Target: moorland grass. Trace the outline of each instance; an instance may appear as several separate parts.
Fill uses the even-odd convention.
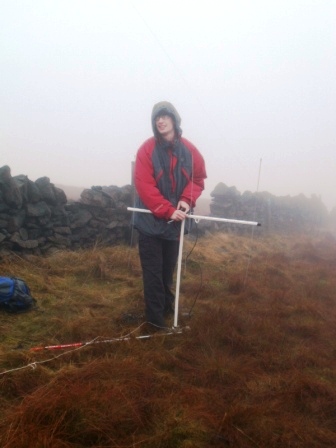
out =
[[[276,236],[253,238],[219,233],[211,236],[200,238],[190,254],[194,242],[187,239],[184,251],[188,261],[183,265],[179,324],[184,328],[182,333],[166,336],[161,334],[145,340],[135,338],[144,333],[141,271],[136,248],[123,246],[69,252],[61,251],[47,257],[9,255],[0,260],[1,273],[26,279],[38,303],[38,310],[19,315],[0,314],[0,447],[5,448],[78,448],[84,447],[199,448],[217,447],[252,448],[315,448],[336,446],[336,241],[326,234],[318,237]],[[61,350],[30,350],[37,347],[91,341],[95,343]],[[110,341],[124,335],[131,336],[122,342]]]

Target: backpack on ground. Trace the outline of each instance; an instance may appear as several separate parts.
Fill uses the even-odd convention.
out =
[[[0,277],[0,309],[12,313],[16,313],[25,312],[30,310],[36,307],[36,300],[32,296],[29,288],[25,281],[19,278],[13,277]]]

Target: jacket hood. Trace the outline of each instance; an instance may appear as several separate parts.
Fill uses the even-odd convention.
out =
[[[181,118],[179,114],[175,108],[171,103],[166,101],[162,101],[154,105],[153,107],[151,119],[153,132],[155,137],[158,137],[158,133],[156,127],[155,121],[158,115],[166,114],[172,117],[174,122],[174,125],[177,136],[181,136],[182,132],[182,130],[180,126],[181,124]]]

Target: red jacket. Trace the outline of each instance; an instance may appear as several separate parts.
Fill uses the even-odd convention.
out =
[[[204,188],[204,180],[207,176],[203,157],[194,145],[183,137],[178,138],[174,144],[161,143],[153,137],[145,141],[138,151],[135,166],[134,180],[138,196],[138,207],[149,209],[153,214],[136,213],[135,220],[135,226],[141,231],[149,235],[161,236],[168,239],[175,239],[179,231],[170,231],[176,227],[166,223],[176,209],[177,203],[181,200],[187,202],[192,209]]]

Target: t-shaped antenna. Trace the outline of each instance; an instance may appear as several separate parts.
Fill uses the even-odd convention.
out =
[[[173,327],[178,329],[178,314],[179,300],[180,286],[181,274],[182,258],[184,237],[185,223],[185,219],[181,223],[180,239],[179,246],[179,250],[177,264],[177,272],[176,285],[175,300],[174,319],[174,323]],[[257,226],[262,226],[259,222],[230,219],[208,216],[203,216],[187,214],[186,218],[190,219],[194,219],[196,222],[200,220],[205,220],[237,224]],[[144,213],[153,213],[147,209],[142,209],[129,207],[126,209],[133,212]]]

